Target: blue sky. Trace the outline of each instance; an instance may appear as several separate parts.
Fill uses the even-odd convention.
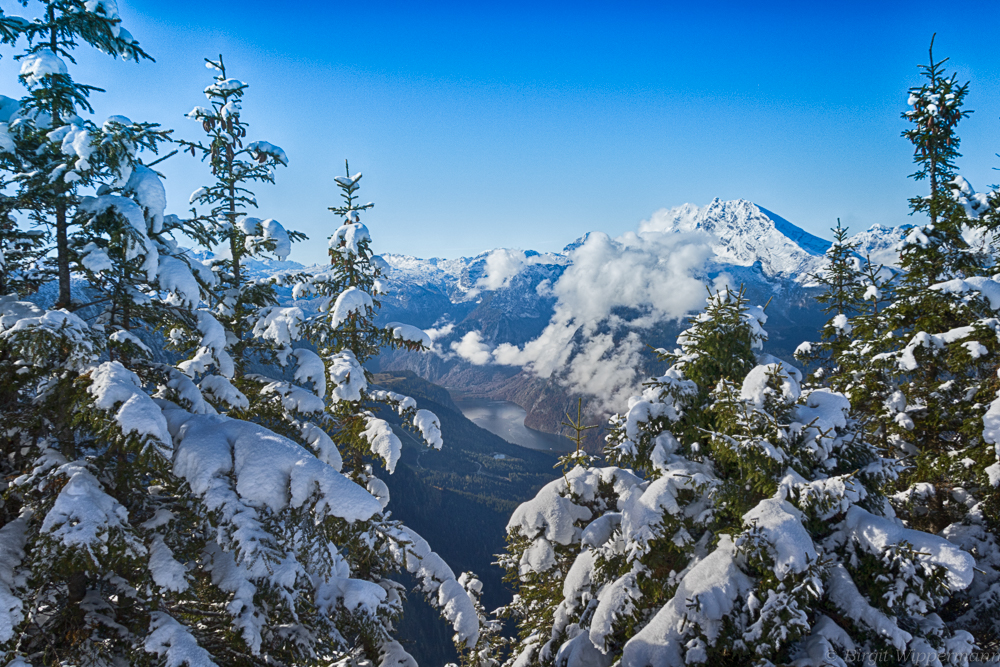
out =
[[[332,177],[342,174],[344,158],[365,175],[360,197],[377,205],[365,218],[379,251],[454,258],[501,246],[554,251],[591,229],[620,235],[657,210],[687,202],[703,205],[715,197],[749,199],[822,237],[838,216],[856,232],[875,223],[894,225],[909,221],[906,199],[923,190],[909,179],[912,149],[900,136],[908,86],[916,84],[932,32],[938,32],[935,52],[972,85],[967,106],[976,112],[962,124],[962,171],[978,190],[999,181],[1000,152],[1000,57],[986,28],[1000,19],[1000,4],[967,2],[947,13],[933,2],[713,3],[375,3],[119,0],[123,23],[158,62],[135,65],[81,49],[75,79],[109,89],[94,98],[97,115],[120,114],[174,128],[178,137],[196,138],[200,127],[182,115],[205,100],[201,91],[211,80],[202,58],[223,53],[231,76],[249,82],[243,116],[251,124],[250,139],[265,139],[286,149],[291,165],[277,173],[277,184],[259,186],[259,213],[311,236],[291,257],[307,263],[324,260],[325,239],[337,221],[325,208],[338,203]],[[171,212],[184,213],[188,194],[208,180],[206,165],[180,154],[164,164]],[[0,64],[6,95],[20,96],[9,49]]]

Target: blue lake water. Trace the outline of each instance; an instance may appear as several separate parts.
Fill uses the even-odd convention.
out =
[[[457,395],[453,395],[453,399],[465,417],[480,427],[514,444],[534,450],[560,453],[574,450],[575,444],[567,438],[535,430],[524,425],[526,411],[516,404],[506,401],[501,401]]]

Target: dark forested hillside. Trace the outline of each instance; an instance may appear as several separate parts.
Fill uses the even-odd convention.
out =
[[[511,594],[502,581],[502,570],[493,564],[496,555],[503,550],[506,523],[517,505],[533,496],[541,486],[557,476],[555,456],[514,445],[477,426],[462,415],[446,390],[410,372],[378,373],[373,380],[380,386],[416,398],[419,407],[433,411],[439,417],[445,445],[441,450],[430,450],[418,443],[409,432],[399,427],[399,421],[387,409],[379,416],[390,421],[403,443],[403,452],[394,474],[384,478],[390,489],[392,515],[422,535],[457,573],[471,569],[484,583],[483,606],[490,611],[510,601]],[[455,658],[450,639],[452,631],[440,618],[439,613],[424,602],[419,592],[410,592],[401,626],[400,640],[420,664],[442,664]]]

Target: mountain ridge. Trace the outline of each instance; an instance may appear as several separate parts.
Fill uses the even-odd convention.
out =
[[[387,293],[382,299],[385,321],[405,321],[428,330],[434,343],[434,354],[390,353],[376,361],[379,370],[412,370],[433,382],[496,399],[511,400],[529,412],[525,424],[542,431],[558,432],[565,407],[574,405],[578,395],[607,402],[594,416],[602,417],[658,369],[643,344],[671,349],[686,315],[702,308],[705,286],[742,285],[753,304],[770,300],[767,351],[786,359],[801,341],[816,338],[825,317],[813,298],[817,290],[811,276],[823,268],[825,252],[833,243],[808,233],[774,212],[746,200],[724,201],[717,199],[705,206],[685,205],[659,211],[633,231],[615,240],[600,232],[587,232],[556,254],[498,248],[468,258],[423,260],[402,254],[385,253]],[[906,229],[876,225],[851,237],[859,242],[858,254],[892,266],[898,262],[894,250]],[[540,370],[550,359],[566,359],[563,370]],[[689,295],[685,300],[671,299],[677,293]]]

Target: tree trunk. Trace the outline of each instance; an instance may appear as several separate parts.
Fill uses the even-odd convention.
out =
[[[71,298],[70,275],[66,209],[64,202],[59,202],[56,209],[56,230],[57,262],[59,289],[59,294],[56,307],[69,309],[71,304]]]

